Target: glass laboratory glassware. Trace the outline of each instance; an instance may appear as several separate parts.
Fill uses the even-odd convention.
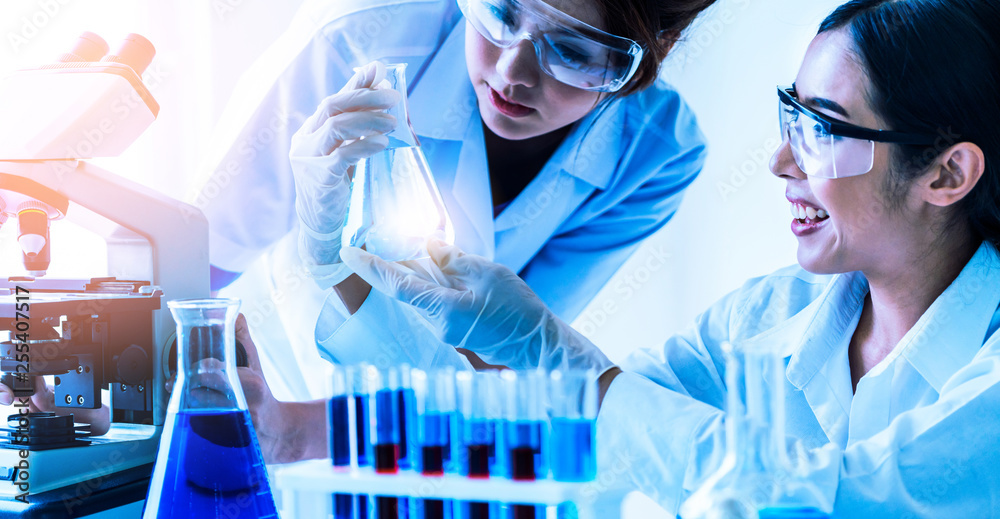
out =
[[[796,464],[790,459],[786,448],[784,395],[785,367],[782,355],[773,348],[754,348],[737,351],[727,343],[722,346],[726,357],[726,385],[728,389],[726,404],[726,453],[720,468],[705,480],[702,486],[683,503],[679,517],[686,519],[828,519],[832,516],[822,511],[833,507],[812,483],[798,476]]]
[[[392,88],[401,94],[401,102],[387,112],[396,117],[397,127],[387,134],[389,145],[385,150],[369,158],[361,160],[356,166],[352,183],[349,207],[342,235],[342,243],[348,246],[365,247],[367,251],[389,261],[401,261],[428,257],[425,245],[427,238],[436,236],[450,243],[454,242],[454,232],[452,224],[417,138],[409,122],[406,95],[405,64],[387,65],[386,80]]]
[[[503,416],[500,395],[500,379],[492,372],[471,372],[463,371],[456,374],[456,384],[462,432],[461,441],[464,449],[461,474],[471,479],[488,480],[493,475],[501,475],[499,465],[491,458],[491,454],[495,454],[499,429],[496,424],[501,423]],[[487,519],[491,517],[499,517],[499,502],[462,502],[459,506],[463,519]]]
[[[596,479],[597,473],[596,450],[596,424],[598,397],[597,375],[593,370],[572,370],[568,371],[553,371],[549,377],[549,389],[551,412],[550,461],[553,479],[565,482],[588,482]]]
[[[369,378],[374,381],[372,389],[374,396],[373,414],[375,418],[372,437],[374,465],[375,472],[381,474],[397,474],[399,470],[399,457],[401,437],[401,415],[399,405],[400,375],[399,368],[391,367],[385,370],[379,370],[369,365],[368,370],[372,374]],[[395,496],[375,495],[375,516],[380,519],[397,518],[406,513],[407,499]]]
[[[374,417],[371,412],[372,400],[378,376],[378,371],[365,362],[349,368],[346,374],[352,395],[350,403],[353,411],[355,431],[355,458],[358,467],[372,467],[374,463],[372,436]],[[374,507],[370,496],[362,494],[357,496],[354,502],[358,518],[366,518],[370,517]]]
[[[327,375],[327,379],[332,395],[328,404],[329,440],[329,449],[332,464],[336,470],[350,470],[352,464],[351,445],[350,408],[352,396],[348,383],[348,372],[351,368],[332,365]],[[354,495],[337,493],[333,498],[333,514],[335,519],[352,519]]]
[[[144,517],[229,518],[278,518],[260,449],[237,373],[235,355],[235,323],[240,302],[234,299],[172,300],[167,304],[177,324],[178,348],[178,374],[169,402],[164,428],[144,509]]]
[[[545,398],[546,379],[543,372],[529,371],[518,373],[505,369],[500,375],[503,383],[503,391],[505,415],[503,440],[504,456],[507,461],[506,476],[515,481],[532,481],[547,477],[545,457],[548,453],[543,451],[547,434],[545,415]],[[515,519],[543,519],[546,514],[546,507],[520,503],[509,505],[507,517]]]
[[[446,473],[446,464],[451,446],[451,433],[456,411],[455,373],[453,368],[445,368],[428,373],[418,370],[413,371],[411,380],[415,398],[417,421],[416,438],[420,453],[420,472],[427,477],[442,476]],[[453,500],[417,500],[417,519],[450,519],[453,515]]]
[[[400,438],[399,445],[399,469],[412,469],[417,467],[418,463],[419,451],[416,440],[417,419],[415,399],[411,376],[413,371],[409,366],[404,364],[398,368],[399,376],[399,384],[395,390],[397,399]]]

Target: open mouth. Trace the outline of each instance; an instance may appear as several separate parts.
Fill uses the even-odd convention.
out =
[[[815,224],[826,220],[830,217],[829,213],[825,210],[812,207],[799,203],[791,203],[791,212],[793,217],[801,224]]]

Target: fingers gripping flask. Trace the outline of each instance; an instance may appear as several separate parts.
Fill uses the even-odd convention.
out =
[[[454,230],[425,157],[409,121],[406,94],[405,64],[387,65],[386,78],[389,86],[401,94],[401,102],[387,112],[396,117],[397,127],[387,135],[389,143],[385,150],[358,163],[352,180],[351,197],[346,221],[343,230],[342,243],[355,247],[364,247],[369,252],[389,261],[405,261],[428,256],[425,245],[427,238],[435,236],[450,243],[454,242]]]
[[[178,374],[170,399],[164,428],[145,505],[144,518],[184,517],[189,518],[278,518],[260,449],[237,373],[235,354],[235,324],[240,301],[232,299],[172,300],[168,305],[177,324],[178,348]]]

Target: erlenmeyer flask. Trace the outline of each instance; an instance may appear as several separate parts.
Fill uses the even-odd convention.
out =
[[[736,351],[727,343],[722,346],[726,356],[726,454],[721,466],[681,505],[679,517],[685,519],[828,519],[832,516],[822,510],[832,506],[814,484],[799,476],[798,464],[789,458],[786,446],[784,397],[785,367],[782,357],[777,350],[765,347]]]
[[[433,235],[451,243],[454,239],[454,230],[427,162],[409,122],[406,95],[405,64],[387,65],[386,80],[392,88],[400,93],[402,101],[388,112],[397,118],[397,127],[387,135],[390,144],[384,151],[357,164],[352,182],[350,205],[343,231],[342,243],[349,246],[365,247],[367,251],[389,261],[411,260],[427,256],[425,241]]]
[[[235,322],[240,302],[234,299],[172,300],[168,305],[177,324],[178,346],[178,372],[170,400],[143,517],[228,518],[278,518],[270,489],[263,460],[237,373],[235,354]]]

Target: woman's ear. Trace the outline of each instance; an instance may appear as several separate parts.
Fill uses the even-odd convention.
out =
[[[974,143],[964,142],[955,145],[944,151],[935,161],[920,181],[924,191],[923,198],[926,202],[939,207],[948,207],[965,198],[977,184],[985,171],[985,156],[981,148]]]

